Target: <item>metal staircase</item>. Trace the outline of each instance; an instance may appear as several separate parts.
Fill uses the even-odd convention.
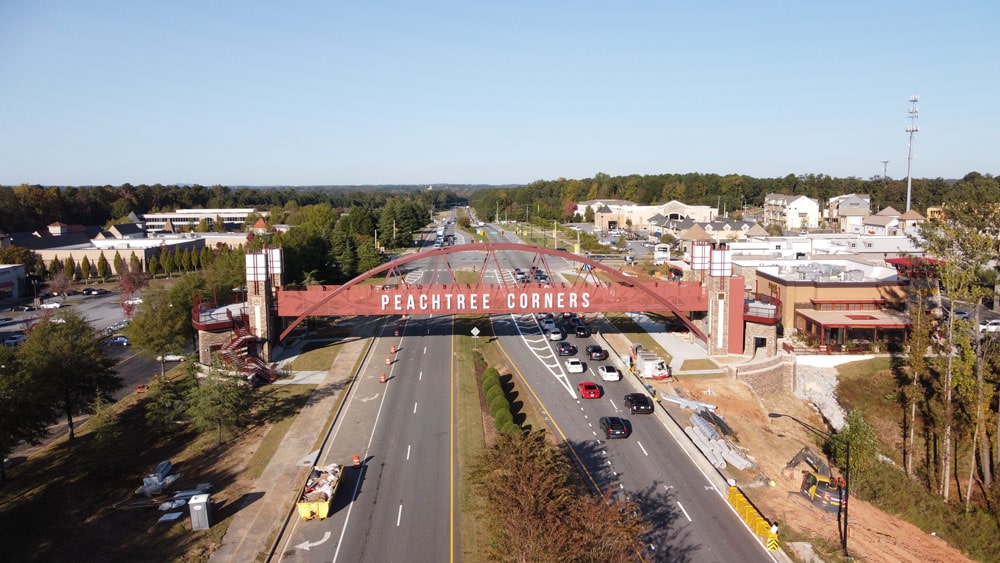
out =
[[[256,356],[257,344],[260,340],[257,336],[253,335],[247,327],[247,319],[246,315],[233,316],[232,312],[227,310],[227,314],[232,328],[232,339],[217,352],[227,365],[231,366],[246,376],[249,380],[260,379],[272,383],[275,379],[275,371],[265,362]]]

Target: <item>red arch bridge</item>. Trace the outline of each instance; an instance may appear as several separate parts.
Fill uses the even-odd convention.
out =
[[[632,276],[595,260],[563,251],[513,243],[491,242],[449,246],[403,256],[369,271],[342,285],[292,286],[277,288],[277,307],[279,317],[295,317],[279,337],[283,340],[301,321],[311,316],[434,314],[493,314],[568,311],[588,313],[638,311],[674,313],[701,339],[707,338],[697,324],[691,323],[686,313],[708,310],[711,278],[701,281],[663,281],[646,275]],[[716,279],[720,291],[731,292],[734,287],[739,297],[743,289],[742,277]],[[728,317],[730,323],[743,323],[743,302],[741,298],[727,301],[737,301],[739,313]],[[407,282],[407,274],[434,272],[429,281]],[[516,265],[525,270],[528,280],[519,283],[511,273]],[[529,272],[543,271],[551,282],[537,282]]]

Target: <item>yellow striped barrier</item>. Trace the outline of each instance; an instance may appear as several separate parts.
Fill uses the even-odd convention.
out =
[[[777,549],[778,545],[778,541],[777,524],[773,525],[765,519],[746,497],[742,491],[736,486],[730,486],[728,490],[728,501],[738,514],[746,523],[750,528],[766,545],[768,550],[773,551]]]

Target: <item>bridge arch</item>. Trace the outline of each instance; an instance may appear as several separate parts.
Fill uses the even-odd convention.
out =
[[[683,310],[707,310],[707,296],[701,282],[666,282],[646,276],[642,279],[630,276],[598,261],[564,251],[511,242],[487,242],[457,245],[433,249],[402,256],[366,272],[339,286],[309,286],[303,289],[278,288],[278,311],[281,316],[295,318],[278,337],[281,341],[306,318],[318,314],[397,314],[397,310],[384,310],[387,297],[394,303],[404,292],[411,303],[417,293],[423,302],[430,288],[421,285],[403,284],[403,290],[396,290],[362,286],[364,281],[393,272],[399,273],[401,267],[415,262],[440,259],[452,254],[475,252],[486,254],[485,264],[492,258],[500,269],[496,252],[515,252],[560,258],[585,266],[582,271],[605,273],[616,285],[609,284],[594,276],[594,286],[577,280],[568,286],[563,283],[556,287],[530,289],[532,299],[538,297],[538,302],[547,304],[566,293],[572,298],[572,290],[587,286],[596,288],[598,305],[576,306],[575,310],[590,312],[619,312],[633,310],[659,310],[673,312],[703,341],[708,337],[683,314]],[[508,307],[501,304],[489,311],[497,314],[536,308],[523,306],[509,307],[511,293],[524,293],[526,289],[515,284],[484,284],[481,279],[477,287],[481,292],[471,294],[470,299],[481,296],[484,302],[491,296],[506,296]],[[352,294],[350,313],[329,313],[331,302]],[[444,314],[460,314],[468,312],[445,306],[433,312]],[[383,310],[365,308],[381,302]],[[603,290],[599,283],[607,284]],[[466,290],[455,287],[456,292]]]

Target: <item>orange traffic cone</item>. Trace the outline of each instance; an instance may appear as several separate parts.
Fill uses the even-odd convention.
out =
[[[391,345],[390,352],[392,354],[396,353],[396,349],[395,345]]]
[[[382,372],[380,378],[380,382],[382,383],[386,383],[386,377],[385,372]]]
[[[391,356],[387,355],[385,359],[385,364],[387,365],[391,365]]]
[[[353,458],[353,464],[355,468],[357,468],[361,466],[360,456],[358,455],[354,455]]]

